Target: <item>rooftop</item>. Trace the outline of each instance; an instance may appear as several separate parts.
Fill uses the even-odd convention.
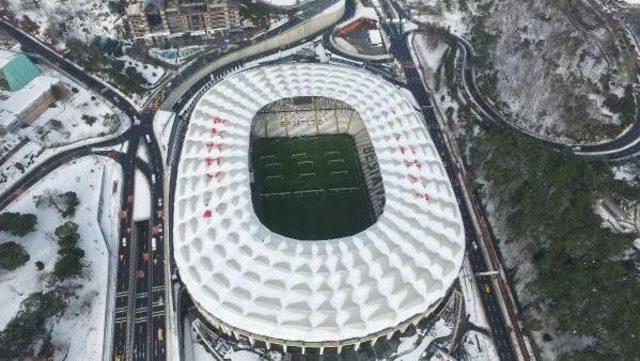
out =
[[[14,114],[18,114],[22,112],[43,94],[51,89],[52,86],[60,82],[59,78],[47,76],[38,76],[18,91],[14,92],[11,97],[5,100],[0,103],[0,109],[1,109]]]
[[[437,150],[412,100],[396,86],[362,69],[326,64],[294,63],[254,68],[224,79],[209,90],[194,107],[182,150],[176,187],[174,236],[175,256],[182,278],[193,299],[210,319],[254,336],[269,337],[272,341],[341,342],[383,334],[425,315],[442,299],[458,275],[464,254],[465,238],[460,212],[449,180]],[[266,105],[281,99],[294,97],[323,97],[342,100],[360,114],[377,156],[386,196],[385,208],[375,224],[352,236],[310,242],[289,238],[271,231],[260,222],[252,206],[248,152],[252,122],[256,113]]]

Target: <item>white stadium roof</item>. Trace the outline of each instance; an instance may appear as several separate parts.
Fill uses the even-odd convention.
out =
[[[455,197],[438,152],[412,102],[398,87],[364,70],[344,66],[304,63],[291,63],[254,68],[224,79],[207,92],[196,104],[186,135],[179,165],[175,200],[174,237],[175,258],[185,284],[194,301],[220,324],[251,335],[277,340],[316,343],[361,339],[386,333],[428,312],[446,293],[457,276],[464,254],[464,230]],[[375,224],[354,236],[324,241],[300,241],[275,234],[261,224],[253,209],[248,168],[251,124],[256,111],[277,100],[297,96],[320,96],[342,100],[358,112],[366,126],[377,156],[386,196],[384,211]]]

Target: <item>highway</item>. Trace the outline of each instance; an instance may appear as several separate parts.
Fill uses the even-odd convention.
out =
[[[0,195],[0,208],[4,207],[51,171],[73,159],[92,154],[111,156],[123,166],[122,211],[121,215],[115,299],[116,305],[114,318],[111,360],[166,360],[167,288],[169,280],[165,280],[165,267],[171,267],[170,244],[164,243],[163,184],[164,180],[159,147],[152,129],[154,110],[148,109],[139,112],[121,95],[46,47],[15,29],[5,21],[0,21],[0,27],[15,37],[28,52],[40,55],[80,81],[87,87],[98,92],[132,119],[135,125],[122,135],[112,140],[72,149],[54,156],[41,166],[37,167],[7,192]],[[447,148],[433,110],[432,105],[412,58],[406,40],[398,24],[383,24],[392,41],[391,52],[401,64],[407,84],[422,109],[426,125],[442,158],[461,208],[461,212],[467,235],[468,248],[474,273],[490,270],[480,249],[472,246],[481,241],[475,232],[471,216],[456,175],[459,170]],[[181,110],[193,95],[210,80],[240,66],[241,62],[234,62],[212,72],[207,65],[184,78],[178,77],[166,85],[179,92],[166,106],[173,110]],[[483,290],[484,281],[478,283],[487,315],[501,360],[515,360],[515,354],[495,290]],[[135,198],[134,179],[135,169],[140,169],[151,185],[151,203],[152,214],[149,220],[132,220]],[[182,137],[186,129],[187,119],[177,119],[171,137],[176,149],[173,154],[179,155]],[[130,143],[126,153],[103,153],[91,149],[126,142]],[[135,153],[140,142],[145,142],[149,150],[150,160],[149,165],[138,158]],[[396,4],[390,0],[382,2],[391,19],[402,19],[402,11],[393,8]],[[172,202],[175,186],[175,171],[170,176],[169,197]],[[179,157],[167,160],[174,166],[179,161]],[[318,8],[302,14],[315,14]],[[169,202],[169,213],[174,212]],[[253,57],[263,56],[268,53],[262,53]],[[284,30],[278,29],[272,36]]]
[[[166,317],[166,291],[164,271],[166,257],[163,233],[164,221],[162,209],[163,195],[163,170],[160,150],[152,128],[153,113],[146,109],[139,113],[127,99],[109,85],[87,73],[70,61],[21,31],[5,19],[0,19],[0,28],[21,44],[23,51],[40,56],[94,92],[98,93],[130,118],[133,126],[122,134],[111,139],[77,147],[60,152],[32,170],[4,193],[0,194],[0,210],[5,207],[52,171],[75,159],[93,154],[112,158],[121,164],[123,170],[120,230],[117,259],[118,263],[116,278],[111,357],[115,360],[166,360],[167,353],[165,332],[167,323]],[[140,170],[151,186],[151,219],[134,223],[132,218],[135,198],[134,182],[136,169]],[[148,164],[136,156],[139,143],[145,141],[150,160]],[[129,142],[126,154],[99,149],[125,143]],[[156,251],[152,250],[152,241],[156,238]]]
[[[440,127],[437,121],[430,98],[424,86],[420,75],[413,61],[406,37],[403,33],[399,22],[395,21],[381,24],[391,39],[391,52],[401,65],[407,82],[407,88],[411,91],[422,110],[426,126],[440,154],[452,184],[454,192],[460,206],[461,214],[466,232],[467,248],[474,273],[490,271],[481,250],[477,245],[480,241],[476,232],[469,209],[466,202],[457,176],[459,168],[455,163],[444,141]],[[483,305],[490,325],[493,338],[498,353],[502,361],[517,360],[509,334],[509,330],[499,306],[498,294],[491,287],[488,292],[483,288],[484,282],[478,282],[479,292],[482,296]],[[398,5],[392,0],[381,2],[389,19],[395,19],[398,15],[401,20],[404,13],[400,8],[393,8]]]
[[[569,145],[538,137],[522,130],[503,117],[500,113],[482,94],[479,90],[475,80],[474,57],[475,52],[470,43],[463,38],[455,37],[462,54],[458,59],[456,66],[459,79],[458,84],[462,85],[461,93],[466,99],[467,103],[476,109],[478,114],[486,121],[498,122],[511,129],[534,138],[537,142],[554,149],[571,151],[580,156],[604,158],[610,160],[620,160],[640,153],[640,111],[636,110],[636,119],[629,129],[615,139],[596,144],[577,144]],[[636,92],[636,106],[640,105],[640,100]]]
[[[0,195],[0,207],[4,207],[53,170],[74,159],[92,154],[92,149],[110,146],[128,142],[127,154],[99,151],[93,152],[98,155],[113,156],[123,167],[122,207],[118,251],[118,267],[116,279],[115,303],[111,358],[115,360],[166,360],[167,291],[164,267],[171,267],[170,245],[164,243],[163,185],[164,179],[159,146],[153,132],[152,123],[155,113],[152,102],[139,112],[122,94],[103,81],[87,73],[64,57],[20,30],[6,19],[0,19],[0,28],[19,41],[24,52],[42,57],[63,72],[76,79],[89,89],[99,94],[128,116],[134,125],[122,135],[112,140],[68,150],[48,159],[42,166],[37,167],[8,191]],[[165,88],[157,92],[173,100],[167,104],[170,110],[181,109],[194,94],[211,79],[213,72],[205,59],[164,84]],[[132,218],[135,199],[134,179],[135,169],[140,169],[151,185],[152,214],[149,220],[135,222]],[[341,0],[315,0],[295,13],[292,22],[261,35],[258,40],[263,40],[289,30]],[[144,141],[149,149],[150,165],[135,156],[139,143]],[[214,74],[223,74],[239,65],[238,61],[217,70]],[[311,39],[315,34],[288,46],[295,46]],[[241,60],[244,61],[266,55],[266,52]],[[275,53],[283,49],[275,49],[267,53]]]
[[[634,123],[616,138],[610,140],[592,144],[584,143],[567,144],[539,137],[516,126],[506,119],[494,105],[480,92],[476,82],[474,64],[475,50],[470,42],[464,38],[448,31],[433,24],[421,22],[413,18],[408,9],[396,5],[394,11],[406,20],[416,24],[420,29],[434,32],[448,40],[450,44],[455,45],[460,53],[456,61],[456,81],[460,92],[467,104],[471,106],[482,120],[497,123],[525,135],[550,148],[562,151],[571,151],[577,155],[595,159],[603,159],[613,161],[622,160],[640,154],[640,95],[638,91],[640,75],[640,64],[636,64],[636,82],[634,86],[634,96],[636,100],[636,114]],[[633,51],[634,55],[638,56],[638,50],[628,38],[626,32],[618,31],[616,35],[629,51]]]

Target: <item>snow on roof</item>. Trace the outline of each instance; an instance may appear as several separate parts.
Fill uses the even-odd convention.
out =
[[[442,298],[457,277],[463,259],[465,239],[461,217],[451,185],[437,150],[426,129],[420,114],[398,87],[366,71],[351,67],[323,64],[295,63],[253,68],[225,79],[210,89],[196,104],[188,127],[180,160],[176,190],[174,236],[175,256],[182,278],[195,302],[217,321],[244,331],[277,340],[293,340],[313,342],[350,340],[386,331],[424,314]],[[277,100],[295,96],[319,96],[343,100],[360,114],[376,152],[386,194],[384,210],[375,225],[353,236],[323,241],[298,241],[272,232],[259,221],[252,207],[248,154],[252,119],[260,108]],[[223,138],[210,130],[216,126],[225,133]],[[206,147],[215,141],[221,147]]]
[[[368,31],[368,36],[370,41],[373,46],[378,46],[382,44],[382,39],[380,31],[377,29],[372,29]]]
[[[0,49],[0,68],[4,67],[7,64],[18,54],[15,52],[3,49]]]
[[[126,10],[126,14],[128,15],[132,15],[137,14],[141,12],[141,3],[131,3],[127,6]]]
[[[47,76],[38,76],[31,81],[21,89],[13,93],[11,97],[5,100],[0,103],[0,108],[14,114],[19,114],[46,92],[50,90],[52,86],[53,86],[60,82],[59,78]]]
[[[12,128],[18,121],[18,119],[16,115],[3,109],[0,109],[0,128]]]

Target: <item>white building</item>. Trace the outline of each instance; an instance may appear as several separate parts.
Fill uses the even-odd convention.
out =
[[[463,224],[454,193],[439,154],[412,99],[394,85],[362,69],[325,64],[295,63],[253,68],[225,79],[211,88],[196,104],[186,135],[177,172],[174,227],[174,255],[182,279],[200,312],[214,326],[231,335],[262,343],[267,347],[277,344],[284,348],[297,347],[303,352],[309,348],[342,350],[346,346],[358,347],[365,342],[374,343],[418,323],[437,307],[457,277],[463,259],[465,243]],[[279,100],[293,97],[321,97],[341,100],[357,112],[374,148],[383,182],[385,201],[376,223],[358,234],[330,240],[300,241],[274,233],[259,221],[252,206],[248,152],[254,117],[260,109]],[[346,129],[338,121],[320,133],[344,133]]]
[[[58,86],[61,87],[61,83],[59,78],[47,76],[38,76],[21,89],[11,94],[9,98],[0,102],[0,126],[10,130],[20,125],[24,126],[29,124],[47,109],[55,100],[54,87]]]

